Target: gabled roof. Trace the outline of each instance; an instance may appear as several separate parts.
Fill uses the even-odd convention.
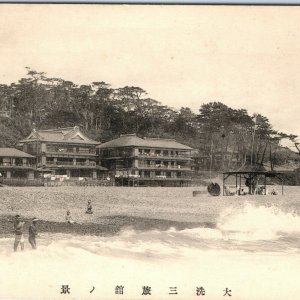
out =
[[[96,145],[100,143],[87,137],[84,133],[80,131],[79,127],[75,126],[76,127],[61,128],[55,129],[41,130],[37,130],[33,129],[33,130],[27,138],[20,141],[20,142],[37,141],[57,142],[79,144],[94,144]]]
[[[170,149],[191,150],[193,148],[190,147],[177,142],[173,139],[155,138],[140,138],[135,135],[137,134],[129,134],[125,135],[122,135],[118,138],[108,142],[102,144],[96,147],[101,149],[106,148],[128,147],[132,146],[136,147],[140,147],[168,149]]]
[[[29,154],[14,148],[0,148],[0,157],[11,157],[28,158],[32,158],[35,157]]]

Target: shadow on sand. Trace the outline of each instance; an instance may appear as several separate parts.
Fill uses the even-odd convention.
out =
[[[178,230],[197,228],[198,227],[215,228],[215,223],[185,222],[180,222],[167,220],[136,217],[117,215],[115,216],[110,216],[97,218],[92,224],[92,222],[79,224],[77,223],[73,224],[69,224],[65,222],[46,221],[42,220],[38,221],[37,225],[38,229],[38,232],[61,233],[83,235],[110,236],[116,235],[122,230],[129,228],[138,231],[147,231],[154,230],[165,231],[171,228]],[[13,224],[11,216],[4,216],[0,218],[0,234],[3,236],[9,236],[13,234]],[[28,228],[30,223],[30,219],[24,219],[25,223],[24,233],[28,233]]]

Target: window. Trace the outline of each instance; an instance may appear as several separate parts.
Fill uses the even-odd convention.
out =
[[[83,153],[89,153],[90,151],[90,149],[85,147],[79,147],[78,152]]]
[[[155,150],[155,155],[157,156],[161,155],[161,150]]]

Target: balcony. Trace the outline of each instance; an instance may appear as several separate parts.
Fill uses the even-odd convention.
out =
[[[100,153],[101,160],[102,159],[107,159],[105,160],[116,159],[128,159],[134,157],[134,154],[132,153],[123,153],[114,152],[110,153]]]
[[[51,161],[47,161],[46,164],[46,166],[51,167],[75,167],[73,168],[79,167],[83,168],[88,167],[96,167],[96,162],[76,162],[76,163],[68,161],[56,161],[58,162]]]
[[[96,162],[76,162],[75,165],[82,166],[96,166]]]
[[[25,164],[8,163],[4,162],[6,163],[0,163],[0,167],[1,169],[8,168],[27,169],[30,169],[35,168],[35,165],[27,163]]]
[[[138,167],[138,169],[155,170],[168,170],[173,171],[190,171],[191,169],[191,167],[185,166],[168,166],[160,164],[161,165],[151,165],[139,164]]]
[[[51,155],[55,155],[60,156],[60,155],[65,156],[63,155],[79,156],[83,155],[84,156],[96,156],[96,152],[94,151],[80,151],[76,152],[69,150],[65,150],[61,151],[58,149],[48,149],[44,152],[47,156],[47,154]]]
[[[155,159],[159,158],[160,159],[166,159],[171,160],[169,159],[176,160],[191,160],[191,159],[190,155],[166,155],[162,154],[148,153],[140,153],[139,152],[138,157],[144,158]]]

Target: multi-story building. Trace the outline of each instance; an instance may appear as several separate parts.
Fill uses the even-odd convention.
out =
[[[35,163],[35,157],[29,154],[14,148],[0,148],[0,173],[1,173],[0,177],[5,179],[24,178],[30,179],[34,179],[34,175],[36,170]]]
[[[175,186],[188,186],[191,181],[191,152],[192,148],[177,142],[173,139],[153,138],[140,138],[133,134],[122,135],[118,138],[97,146],[97,153],[102,166],[108,169],[116,185]]]
[[[99,142],[89,139],[76,125],[75,127],[43,130],[39,130],[33,129],[29,136],[18,143],[18,148],[36,157],[37,167],[41,170],[44,168],[51,171],[53,175],[65,175],[71,178],[74,177],[86,177],[96,179],[97,177],[97,172],[104,169],[100,166],[96,166],[96,146]]]

